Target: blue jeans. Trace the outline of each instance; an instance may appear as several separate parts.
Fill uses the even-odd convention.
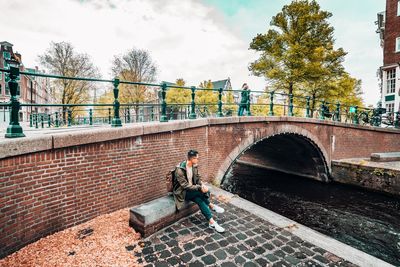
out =
[[[205,193],[198,191],[187,190],[186,193],[185,200],[195,202],[199,207],[202,213],[206,218],[208,220],[210,220],[212,217],[211,211],[209,207],[210,202],[209,200],[210,194],[209,192]]]
[[[244,113],[246,109],[246,112],[247,112],[247,105],[245,104],[241,104],[239,105],[238,116],[243,116],[243,114],[247,114],[245,113]]]

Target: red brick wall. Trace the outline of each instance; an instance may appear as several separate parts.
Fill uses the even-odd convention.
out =
[[[389,65],[394,64],[400,62],[400,52],[395,53],[396,38],[400,36],[400,16],[397,16],[397,8],[398,0],[386,0],[386,18],[384,38],[384,65]]]
[[[301,134],[308,137],[324,151],[327,156],[327,160],[354,157],[367,157],[371,152],[400,151],[400,134],[352,128],[347,128],[317,123],[272,121],[266,122],[217,124],[187,129],[82,145],[16,156],[0,160],[0,258],[44,236],[91,219],[99,215],[145,202],[160,197],[166,193],[165,174],[180,161],[185,159],[186,153],[191,147],[200,151],[200,172],[207,181],[215,179],[225,163],[231,163],[244,147],[240,147],[245,141],[252,142],[280,132],[291,132]],[[331,151],[331,135],[335,135],[335,150]]]
[[[361,127],[356,127],[352,128],[335,126],[327,124],[295,122],[274,121],[267,124],[265,122],[255,123],[223,125],[211,125],[209,131],[209,165],[208,170],[210,178],[220,180],[232,161],[239,157],[242,150],[251,145],[257,141],[279,133],[295,133],[304,136],[313,141],[322,152],[329,167],[331,160],[347,158],[364,157],[368,158],[372,152],[393,152],[400,151],[400,132],[394,133],[390,133],[371,130],[366,130]],[[241,147],[241,149],[233,149],[236,147]],[[223,137],[223,142],[220,138]]]
[[[148,201],[166,194],[165,176],[166,172],[186,157],[186,152],[191,148],[197,148],[201,154],[206,155],[206,141],[205,128],[196,128],[189,131],[180,131],[172,133],[164,133],[134,138],[130,138],[48,151],[19,156],[0,160],[0,213],[0,256],[2,257],[29,243],[47,235],[71,226],[79,224],[100,215]],[[204,160],[201,170],[205,170],[207,166]]]

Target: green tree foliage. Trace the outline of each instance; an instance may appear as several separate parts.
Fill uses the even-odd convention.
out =
[[[260,58],[250,64],[249,68],[254,75],[266,77],[271,83],[273,88],[291,94],[314,96],[313,105],[324,98],[330,102],[335,95],[334,90],[341,93],[337,95],[347,99],[348,96],[354,96],[352,104],[360,103],[360,91],[356,91],[358,87],[354,85],[355,80],[346,73],[342,64],[346,53],[342,48],[335,49],[333,35],[334,29],[327,20],[333,15],[331,13],[321,10],[319,4],[314,0],[298,0],[284,6],[281,12],[274,16],[270,24],[272,28],[265,34],[259,34],[251,41],[250,48],[260,53]],[[354,86],[350,86],[352,80]]]
[[[86,54],[76,52],[72,44],[65,42],[58,42],[60,43],[51,42],[49,48],[41,55],[39,55],[39,61],[42,67],[49,73],[62,76],[73,77],[82,77],[99,78],[100,76],[98,69],[94,65],[90,57]],[[82,104],[91,102],[93,94],[95,96],[96,84],[92,82],[62,79],[54,79],[51,81],[53,89],[53,97],[57,103],[66,104]],[[82,110],[82,108],[71,107],[73,118],[78,114],[77,110]],[[67,107],[63,107],[63,118],[66,122],[67,114],[66,116]]]
[[[270,103],[268,94],[263,94],[258,97],[256,102],[255,104],[251,104],[251,114],[255,116],[266,116],[269,112],[269,106],[268,104]]]
[[[214,114],[217,112],[218,108],[217,104],[218,102],[218,91],[214,90],[197,90],[195,100],[196,104],[200,111],[205,112],[209,114]],[[199,88],[212,89],[213,87],[211,80],[204,80],[204,81],[200,83]]]
[[[189,106],[191,99],[191,90],[189,89],[175,88],[172,87],[167,89],[166,100],[167,104],[170,103],[188,104]],[[176,80],[175,85],[182,87],[184,87],[186,83],[184,79],[180,78]]]
[[[234,95],[232,90],[231,88],[227,91],[223,92],[222,100],[223,104],[222,109],[224,114],[226,114],[230,116],[237,113],[238,106],[234,102]]]
[[[171,113],[176,114],[179,112],[183,112],[187,109],[190,104],[191,100],[191,91],[190,89],[186,89],[170,87],[167,91],[166,95],[166,99],[167,105],[170,104],[186,104],[188,105],[173,106],[169,106],[168,108],[169,112],[173,112]],[[184,87],[186,83],[184,79],[182,78],[178,78],[175,83],[175,85],[182,87]]]

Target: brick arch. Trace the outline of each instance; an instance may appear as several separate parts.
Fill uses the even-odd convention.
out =
[[[294,125],[286,124],[275,126],[272,132],[269,132],[262,136],[255,137],[253,133],[239,143],[230,153],[225,159],[219,168],[216,176],[214,180],[214,184],[221,184],[222,180],[226,173],[239,157],[248,150],[259,142],[277,135],[292,134],[302,137],[308,141],[321,155],[322,159],[325,164],[325,167],[327,170],[329,176],[331,172],[331,164],[330,166],[331,158],[328,148],[326,148],[318,137],[309,131],[301,127]]]

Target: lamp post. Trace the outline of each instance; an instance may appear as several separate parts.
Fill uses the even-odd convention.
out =
[[[19,76],[19,63],[15,59],[11,58],[11,59],[6,60],[10,67],[10,71],[9,76],[10,80],[8,83],[10,90],[10,100],[9,104],[11,108],[9,125],[7,128],[5,136],[7,138],[12,138],[25,137],[22,128],[19,123],[19,116],[20,104],[17,98],[18,83],[16,80]]]

